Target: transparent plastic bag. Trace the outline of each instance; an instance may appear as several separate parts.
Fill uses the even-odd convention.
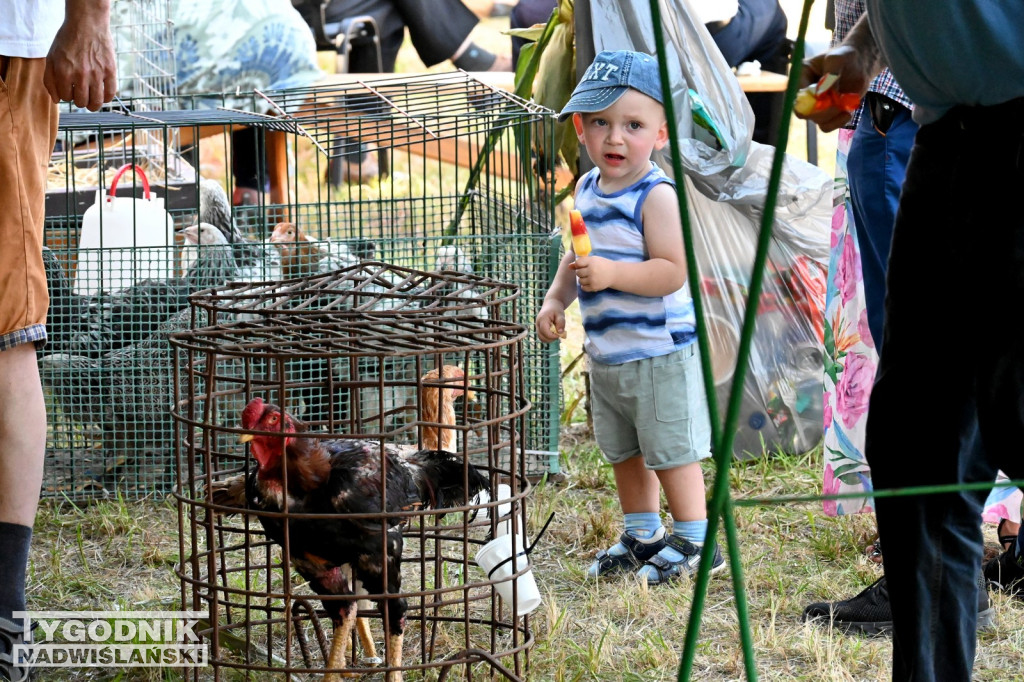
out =
[[[679,188],[686,190],[710,341],[713,369],[721,419],[725,418],[773,155],[776,149],[751,141],[753,114],[739,84],[704,27],[685,0],[662,0],[661,8],[667,48],[661,57],[668,65],[677,120],[678,145],[685,177]],[[819,444],[822,434],[823,316],[834,181],[826,172],[788,154],[784,163],[765,274],[733,448],[736,457],[760,456],[765,451],[803,452]],[[595,51],[629,49],[656,53],[649,4],[591,0]],[[700,118],[706,116],[713,122],[722,145],[708,145],[706,134],[696,129],[693,103],[700,100]],[[672,176],[669,148],[654,159]]]
[[[746,158],[753,131],[754,116],[740,85],[708,32],[684,0],[662,1],[661,11],[665,33],[665,53],[660,55],[669,68],[674,108],[679,115],[679,146],[685,170],[702,174],[710,174],[730,166],[742,166]],[[590,9],[592,19],[595,51],[629,49],[652,54],[657,54],[649,1],[623,2],[616,0],[591,0]],[[695,135],[691,90],[699,95],[701,107],[719,126],[723,148],[717,149],[705,143],[699,134]]]

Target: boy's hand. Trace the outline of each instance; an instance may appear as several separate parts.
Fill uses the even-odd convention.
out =
[[[574,270],[582,290],[589,292],[595,292],[603,290],[612,286],[614,279],[614,262],[598,256],[578,257],[570,267]]]
[[[557,302],[545,299],[536,319],[536,330],[541,341],[547,343],[566,338],[564,308]]]

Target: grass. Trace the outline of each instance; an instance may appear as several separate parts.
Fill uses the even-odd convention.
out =
[[[531,499],[530,526],[534,533],[553,511],[556,518],[531,558],[545,602],[529,621],[537,640],[530,654],[530,680],[675,680],[692,598],[692,580],[651,589],[629,577],[598,581],[584,580],[584,571],[596,552],[614,543],[622,527],[610,469],[603,461],[584,422],[582,375],[578,363],[563,380],[565,422],[559,440],[564,481],[538,484]],[[891,645],[888,640],[844,636],[801,623],[801,611],[808,602],[850,597],[881,574],[862,552],[874,535],[873,517],[827,518],[816,503],[735,508],[758,677],[773,680],[888,680]],[[48,499],[40,509],[31,559],[28,590],[30,609],[177,609],[182,587],[173,570],[179,559],[176,507],[172,499],[154,499],[140,502],[103,501],[84,506]],[[710,582],[692,678],[699,680],[745,679],[732,581],[726,572]],[[820,448],[804,454],[764,457],[732,466],[729,485],[734,498],[820,493],[822,464]],[[996,595],[997,628],[980,635],[976,680],[1004,680],[1024,665],[1024,636],[1018,626],[1024,614],[1022,603]],[[176,680],[171,671],[85,669],[48,672],[44,680]],[[561,349],[562,365],[567,368],[578,355],[583,335],[577,317],[572,317]],[[497,49],[505,41],[499,20],[484,20],[474,36],[483,45]],[[819,136],[820,161],[828,171],[834,152],[834,136]],[[798,157],[803,151],[803,125],[793,125],[788,147]],[[399,70],[423,70],[407,48],[400,57]],[[704,468],[709,488],[715,472],[709,464]],[[993,543],[995,530],[986,528],[986,538]],[[242,678],[230,672],[225,679]]]
[[[630,577],[588,582],[583,575],[595,552],[612,544],[622,528],[609,466],[604,464],[583,423],[563,428],[562,462],[566,480],[558,484],[539,483],[530,502],[530,526],[534,533],[553,511],[556,517],[531,558],[545,602],[530,619],[537,642],[530,654],[530,680],[675,680],[692,598],[692,580],[650,588]],[[826,518],[817,503],[737,508],[736,515],[758,674],[764,680],[888,680],[891,649],[889,640],[850,637],[801,623],[800,614],[807,603],[851,596],[880,576],[880,570],[862,554],[874,533],[873,517]],[[173,571],[178,555],[176,508],[171,500],[128,502],[113,500],[82,506],[52,501],[43,505],[38,518],[29,575],[29,608],[80,610],[177,608],[181,586]],[[713,578],[707,598],[692,680],[745,679],[732,581],[726,572]],[[821,454],[818,449],[806,454],[768,457],[734,465],[729,483],[734,498],[781,493],[812,494],[820,490]],[[1024,614],[1022,603],[994,594],[997,628],[981,634],[975,674],[977,680],[1001,680],[1024,663],[1024,644],[1018,625]],[[101,670],[57,671],[44,680],[161,680],[167,671],[138,669],[116,672]],[[987,528],[987,539],[994,541],[994,530]],[[714,469],[705,467],[709,483]]]

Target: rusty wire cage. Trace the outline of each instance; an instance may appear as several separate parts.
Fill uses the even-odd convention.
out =
[[[425,447],[432,428],[446,430],[454,437],[446,447],[486,478],[482,496],[465,490],[450,509],[414,509],[370,519],[389,526],[405,521],[400,591],[366,595],[358,613],[371,621],[372,640],[389,642],[384,616],[398,598],[409,601],[402,659],[377,668],[359,657],[366,647],[353,638],[348,673],[404,672],[409,680],[461,668],[468,680],[500,674],[509,679],[522,679],[533,640],[528,616],[519,612],[494,591],[496,583],[474,563],[473,556],[505,520],[514,536],[524,533],[529,490],[525,433],[529,403],[524,345],[528,328],[516,323],[522,299],[519,288],[477,275],[424,272],[371,262],[320,275],[274,283],[228,285],[194,296],[190,330],[173,334],[179,466],[178,500],[183,608],[209,613],[201,635],[209,647],[214,679],[232,679],[226,671],[243,671],[246,679],[289,680],[324,671],[331,625],[321,600],[291,568],[293,561],[323,548],[272,542],[263,528],[264,516],[250,505],[251,493],[225,502],[213,492],[253,472],[255,464],[240,441],[242,407],[258,396],[305,420],[314,439],[366,440],[374,462],[385,444],[403,444],[410,451]],[[461,368],[450,418],[431,413],[429,388],[440,380],[427,372],[446,365]],[[511,486],[504,517],[494,509],[502,483]],[[530,568],[521,562],[509,580],[518,590],[518,576]],[[363,561],[383,561],[387,550],[381,544],[379,559],[372,551]],[[325,601],[358,599],[350,595],[325,597]],[[293,523],[285,510],[279,523]]]
[[[101,112],[62,111],[58,148],[51,163],[45,238],[51,292],[50,343],[40,354],[49,417],[48,462],[44,494],[86,498],[116,493],[132,497],[168,492],[173,482],[172,431],[165,413],[172,394],[166,334],[183,329],[188,294],[234,281],[251,283],[320,274],[367,260],[427,271],[453,270],[516,283],[524,292],[516,323],[530,323],[557,266],[561,241],[553,219],[554,171],[532,161],[553,147],[553,113],[459,72],[396,77],[377,76],[296,90],[123,99]],[[557,349],[532,338],[524,339],[524,388],[533,406],[524,431],[529,473],[534,478],[558,471],[557,439],[559,386]],[[146,240],[153,227],[139,220],[120,236],[101,223],[99,242],[83,244],[84,214],[109,190],[115,170],[127,163],[145,169],[153,195],[162,201],[175,230],[166,244]],[[232,206],[232,133],[244,128],[255,131],[264,191],[256,205]],[[356,153],[376,154],[387,173],[338,184],[332,172]],[[215,224],[221,232],[236,235],[234,244],[186,243],[183,229],[199,221]],[[274,243],[275,227],[285,221],[302,231],[298,249]],[[116,188],[118,197],[142,197],[142,182],[127,174]],[[145,279],[139,273],[164,273]]]

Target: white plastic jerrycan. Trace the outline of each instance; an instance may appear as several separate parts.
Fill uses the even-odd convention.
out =
[[[116,171],[106,197],[98,189],[96,202],[85,211],[81,232],[73,292],[82,295],[92,295],[101,291],[114,292],[149,278],[164,279],[174,276],[174,256],[173,221],[164,207],[164,199],[152,196],[148,180],[141,167],[127,163]],[[131,168],[142,183],[144,198],[116,197],[116,188],[121,176]]]

